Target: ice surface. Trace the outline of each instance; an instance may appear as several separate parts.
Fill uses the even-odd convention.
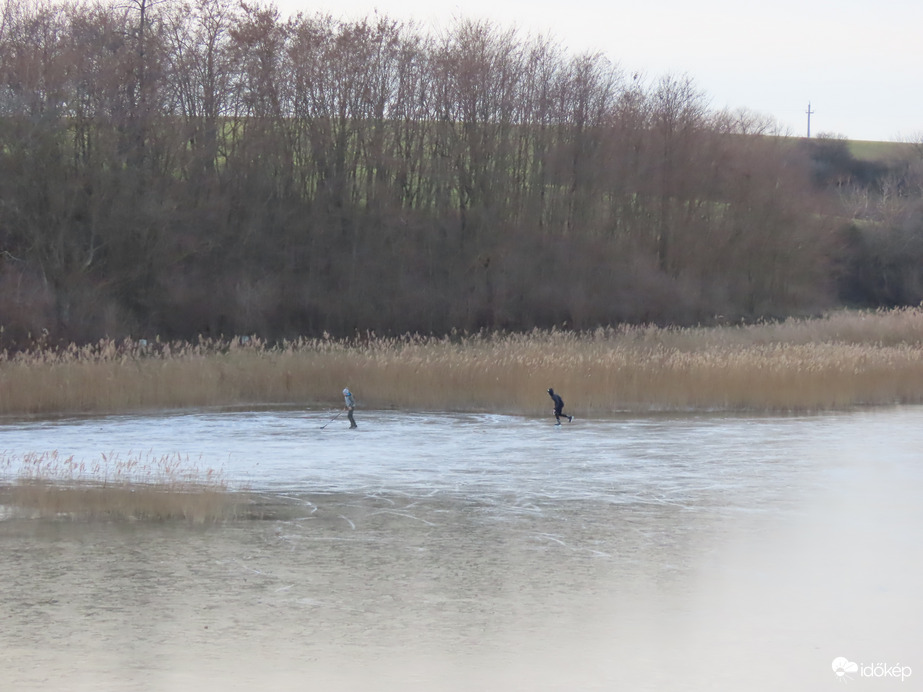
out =
[[[922,676],[919,536],[923,525],[923,408],[911,407],[802,416],[664,415],[576,421],[556,428],[550,418],[357,410],[358,431],[340,419],[321,429],[336,412],[267,408],[259,410],[199,411],[160,415],[3,421],[0,448],[7,456],[52,451],[91,461],[100,455],[181,454],[201,469],[220,468],[229,482],[283,509],[263,521],[248,520],[201,528],[175,524],[2,520],[0,524],[0,689],[35,690],[299,690],[317,686],[330,690],[738,690],[814,690],[840,683],[830,668],[834,658],[917,667]]]

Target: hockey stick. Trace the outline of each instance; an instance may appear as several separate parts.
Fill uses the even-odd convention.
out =
[[[342,411],[339,411],[332,419],[322,426],[321,426],[320,430],[325,428],[342,414]]]

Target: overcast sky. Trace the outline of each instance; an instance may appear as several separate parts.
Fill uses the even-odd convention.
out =
[[[652,79],[667,73],[688,74],[706,95],[713,109],[742,107],[774,117],[795,136],[806,134],[808,102],[812,107],[811,132],[843,135],[852,140],[908,140],[923,137],[923,0],[839,0],[833,1],[771,0],[763,6],[743,0],[499,0],[471,0],[461,3],[426,0],[274,0],[282,13],[322,11],[344,19],[370,16],[375,12],[396,19],[415,19],[423,30],[437,32],[458,17],[489,20],[500,26],[517,28],[523,36],[549,34],[571,53],[600,51],[628,72],[640,71]]]

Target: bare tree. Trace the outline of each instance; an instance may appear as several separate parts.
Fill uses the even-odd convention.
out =
[[[219,136],[221,120],[231,114],[231,83],[233,72],[231,53],[230,31],[236,19],[236,11],[229,0],[198,0],[193,4],[176,4],[167,18],[166,40],[170,49],[167,55],[172,101],[170,111],[180,116],[185,122],[184,137],[189,144],[191,159],[181,164],[187,178],[195,189],[202,190],[207,183],[214,184],[218,170],[220,152],[223,142]]]

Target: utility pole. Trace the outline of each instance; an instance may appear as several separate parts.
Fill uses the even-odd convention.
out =
[[[807,116],[807,138],[811,138],[811,115],[815,112],[811,108],[811,104],[809,100],[808,108],[806,112]]]

